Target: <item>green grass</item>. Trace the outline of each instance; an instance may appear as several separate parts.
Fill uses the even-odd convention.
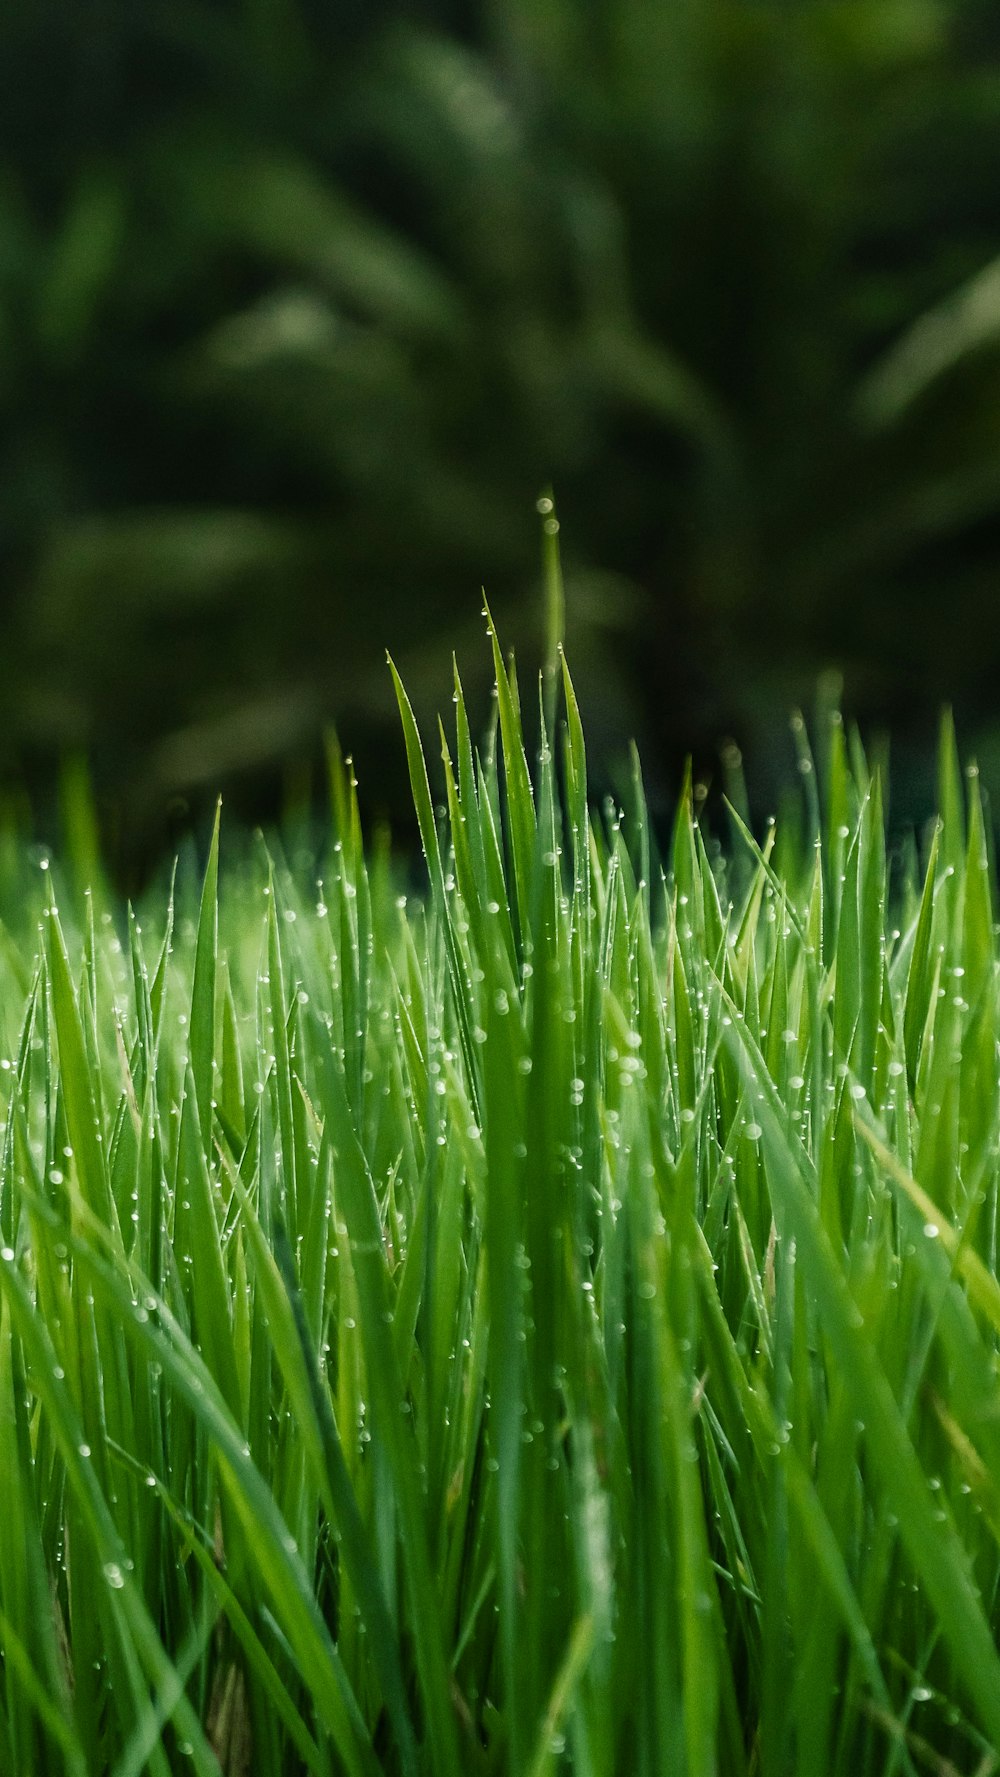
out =
[[[429,885],[406,900],[386,847],[364,847],[351,771],[333,751],[330,847],[212,848],[201,892],[189,867],[136,918],[102,888],[79,786],[66,865],[40,876],[13,842],[0,855],[0,1072],[4,1117],[0,1201],[0,1771],[7,1777],[166,1777],[170,1773],[558,1777],[986,1773],[1000,1769],[1000,1413],[997,1218],[1000,1005],[987,829],[974,774],[963,781],[948,728],[941,743],[941,818],[928,845],[886,859],[882,785],[836,721],[812,758],[801,735],[802,795],[761,849],[734,813],[725,848],[698,826],[688,785],[661,870],[636,771],[629,816],[588,813],[584,738],[570,681],[544,683],[547,740],[529,768],[516,681],[493,637],[498,692],[494,743],[477,753],[458,685],[438,811],[402,685],[397,687]]]

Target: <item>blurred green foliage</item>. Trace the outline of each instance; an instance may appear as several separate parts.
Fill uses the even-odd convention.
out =
[[[972,722],[986,716],[1000,662],[996,591],[1000,558],[1000,18],[987,0],[428,0],[372,6],[281,0],[13,0],[0,15],[0,560],[3,575],[2,748],[7,773],[38,772],[66,749],[87,749],[133,821],[172,795],[308,754],[331,716],[371,761],[392,703],[382,653],[389,644],[419,702],[439,703],[441,647],[478,628],[482,581],[522,651],[540,626],[536,495],[551,481],[562,517],[571,645],[597,751],[638,730],[649,762],[727,731],[758,738],[825,664],[841,664],[855,709],[895,720],[951,695]]]

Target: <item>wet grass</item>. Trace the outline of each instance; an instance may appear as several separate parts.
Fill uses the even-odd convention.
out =
[[[2,866],[24,909],[0,935],[0,1229],[0,1771],[21,1777],[208,1773],[690,1777],[996,1771],[999,1740],[1000,1413],[997,1218],[1000,1011],[991,868],[976,777],[960,774],[949,729],[942,734],[940,818],[929,841],[887,861],[880,785],[836,721],[804,762],[799,810],[760,846],[734,815],[724,846],[699,829],[688,788],[661,869],[637,778],[628,816],[589,811],[583,734],[569,678],[544,696],[548,740],[529,769],[516,680],[493,639],[498,695],[495,745],[476,751],[459,688],[444,750],[444,811],[434,811],[417,727],[398,688],[429,886],[405,902],[386,853],[363,845],[350,769],[332,760],[333,838],[321,857],[213,846],[202,886],[188,869],[138,917],[72,885],[94,855],[83,816],[64,878],[10,852]]]

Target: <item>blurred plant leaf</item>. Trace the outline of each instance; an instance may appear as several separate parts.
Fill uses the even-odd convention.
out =
[[[883,426],[897,422],[930,388],[970,356],[1000,348],[1000,258],[996,259],[942,302],[918,317],[867,375],[859,393],[859,411],[870,425]]]
[[[124,197],[120,179],[111,168],[84,167],[73,191],[60,229],[54,234],[39,295],[36,324],[42,345],[57,359],[65,361],[82,350],[101,298],[116,272],[125,232]]]
[[[195,135],[194,140],[167,141],[164,151],[169,163],[166,172],[171,200],[184,202],[189,225],[208,231],[212,237],[262,256],[266,263],[310,273],[365,314],[407,332],[433,335],[454,326],[461,317],[461,302],[441,271],[415,243],[404,239],[322,177],[319,170],[285,150],[263,152],[255,144]]]

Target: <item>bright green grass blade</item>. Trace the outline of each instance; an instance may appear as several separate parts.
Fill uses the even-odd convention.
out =
[[[273,870],[269,868],[267,908],[267,1034],[270,1049],[273,1055],[272,1080],[277,1100],[279,1148],[281,1171],[280,1191],[281,1215],[295,1226],[298,1222],[298,1199],[296,1175],[296,1145],[294,1131],[294,1101],[297,1096],[293,1085],[287,1024],[287,997],[282,949],[279,940],[276,894]],[[353,1030],[360,1011],[350,1014],[349,1028]]]
[[[108,894],[97,813],[91,776],[86,759],[79,754],[72,754],[64,760],[60,774],[60,814],[64,840],[66,861],[70,869],[78,898],[88,890],[103,909],[108,904]]]
[[[0,1264],[0,1281],[15,1325],[34,1370],[35,1384],[58,1442],[67,1477],[98,1561],[107,1604],[107,1617],[126,1650],[145,1667],[149,1680],[175,1699],[171,1711],[192,1751],[193,1769],[204,1777],[217,1777],[217,1767],[197,1717],[176,1677],[133,1579],[131,1557],[120,1538],[90,1461],[92,1453],[60,1383],[61,1371],[47,1334],[34,1314],[28,1291],[10,1260]],[[141,1722],[152,1707],[136,1690],[133,1700]],[[165,1770],[161,1757],[152,1768]]]
[[[181,1107],[180,1136],[181,1169],[179,1179],[183,1204],[187,1205],[183,1227],[176,1230],[175,1243],[191,1257],[193,1335],[233,1416],[240,1417],[240,1392],[234,1354],[231,1293],[219,1222],[218,1192],[209,1174],[208,1157],[198,1137],[197,1121],[198,1111],[192,1068],[188,1072],[188,1089]]]
[[[816,752],[797,729],[800,789],[759,842],[733,817],[738,856],[716,843],[690,787],[680,802],[666,882],[634,754],[622,809],[588,807],[584,729],[564,661],[562,732],[543,676],[537,769],[529,771],[517,679],[494,637],[494,733],[477,756],[457,672],[454,745],[442,740],[442,811],[435,809],[412,711],[396,681],[430,890],[400,895],[402,867],[381,844],[366,854],[351,763],[331,749],[332,843],[316,853],[312,833],[212,849],[200,884],[189,847],[170,888],[155,886],[120,928],[72,885],[36,940],[42,888],[27,859],[0,954],[0,1297],[0,1646],[0,1769],[167,1777],[200,1723],[200,1758],[280,1776],[421,1777],[439,1773],[779,1777],[792,1768],[855,1777],[986,1769],[997,1737],[995,1622],[1000,1580],[997,1250],[1000,1016],[988,815],[975,775],[963,785],[952,735],[942,738],[942,828],[918,881],[916,842],[886,858],[881,774],[835,720]]]
[[[538,510],[542,517],[542,551],[545,611],[544,688],[544,722],[549,735],[554,734],[561,660],[565,634],[566,605],[560,554],[559,525],[551,489],[538,500]]]
[[[221,801],[216,811],[202,891],[191,996],[189,1050],[202,1144],[206,1150],[210,1149],[214,1098],[216,983],[218,947],[218,886]]]
[[[578,1620],[570,1637],[564,1660],[554,1683],[539,1731],[535,1749],[527,1765],[527,1777],[547,1777],[558,1765],[558,1756],[565,1743],[565,1737],[559,1732],[591,1655],[594,1641],[594,1622],[585,1615]]]
[[[412,794],[425,857],[433,882],[441,876],[440,847],[423,750],[410,702],[393,661],[389,658],[388,662],[402,721]]]
[[[82,1199],[122,1241],[109,1184],[90,1065],[88,1060],[79,1006],[71,978],[65,942],[55,906],[49,908],[46,956],[60,1064],[60,1080],[75,1171]]]
[[[462,1044],[474,1098],[478,1098],[477,1069],[472,1033],[466,977],[446,886],[440,847],[422,746],[411,707],[398,673],[390,659],[390,665],[403,725],[412,788],[424,852],[431,878],[431,885],[444,932],[446,950]]]
[[[358,1289],[362,1334],[371,1399],[369,1410],[374,1435],[386,1450],[399,1514],[403,1559],[408,1578],[415,1641],[435,1770],[447,1777],[460,1769],[437,1594],[428,1546],[406,1398],[391,1332],[392,1308],[386,1275],[383,1229],[370,1175],[352,1123],[343,1084],[334,1056],[322,1030],[317,1032],[323,1067],[323,1101],[336,1158],[334,1181],[350,1241],[352,1267]]]
[[[910,962],[905,991],[904,1041],[907,1069],[911,1085],[915,1083],[920,1055],[920,1048],[931,1005],[932,981],[929,971],[933,937],[935,888],[937,877],[939,830],[935,830],[929,855],[910,956]]]
[[[279,1228],[273,1255],[242,1186],[234,1179],[251,1245],[275,1353],[288,1387],[297,1424],[325,1495],[330,1521],[336,1525],[343,1557],[364,1616],[374,1659],[392,1719],[405,1771],[417,1770],[416,1745],[408,1712],[391,1619],[347,1467],[334,1412],[312,1346],[287,1235]]]
[[[269,1593],[272,1609],[283,1628],[313,1702],[352,1777],[375,1777],[374,1757],[360,1711],[272,1491],[253,1462],[240,1427],[233,1421],[211,1373],[164,1301],[156,1301],[142,1278],[130,1270],[127,1275],[153,1305],[145,1320],[133,1313],[131,1286],[122,1270],[79,1239],[73,1240],[75,1255],[109,1305],[116,1305],[131,1343],[147,1348],[212,1443],[224,1487],[242,1529],[259,1578]],[[100,1231],[93,1226],[88,1231],[96,1240]]]
[[[262,1687],[302,1761],[304,1768],[320,1777],[326,1777],[328,1764],[308,1730],[277,1669],[244,1610],[220,1571],[212,1550],[205,1546],[196,1529],[181,1512],[169,1491],[159,1480],[155,1480],[156,1491],[180,1532],[183,1550],[196,1561],[208,1587],[213,1593],[220,1610],[232,1626],[250,1671]]]
[[[982,797],[977,769],[972,769],[968,784],[968,838],[964,872],[964,896],[962,965],[964,969],[963,994],[974,1007],[995,970],[994,914],[991,881],[991,867]]]
[[[535,813],[533,792],[525,754],[523,729],[514,671],[505,666],[496,629],[487,605],[486,615],[493,656],[504,767],[515,906],[518,912],[522,939],[530,924],[532,868],[535,850]]]
[[[961,773],[953,718],[949,709],[942,716],[939,733],[938,756],[938,810],[941,823],[941,852],[944,869],[957,875],[961,870],[966,843]]]
[[[850,1375],[882,1486],[899,1520],[902,1541],[936,1611],[944,1633],[963,1666],[966,1684],[988,1732],[1000,1740],[1000,1661],[963,1548],[950,1515],[934,1509],[922,1469],[891,1389],[865,1331],[864,1322],[820,1223],[808,1177],[808,1162],[789,1143],[776,1094],[747,1034],[733,1026],[730,1043],[746,1057],[759,1098],[757,1115],[766,1127],[776,1211],[786,1218],[787,1234],[793,1237],[839,1366]]]
[[[587,772],[585,738],[578,702],[564,653],[561,658],[564,701],[566,710],[566,746],[565,753],[569,828],[573,843],[575,881],[578,887],[582,885],[589,860],[589,843],[590,823],[587,796]]]

